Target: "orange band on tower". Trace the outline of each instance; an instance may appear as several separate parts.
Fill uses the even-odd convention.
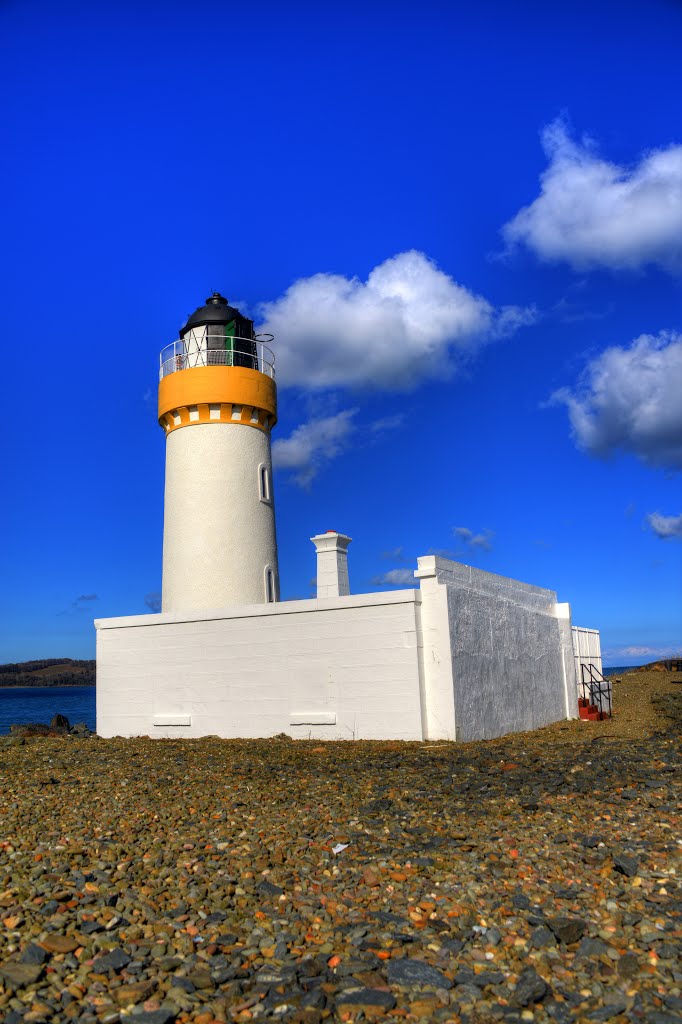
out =
[[[251,424],[251,416],[240,418],[239,422],[246,422],[250,425],[273,426],[277,419],[277,407],[276,386],[273,379],[259,371],[244,367],[209,366],[185,369],[167,375],[159,382],[158,407],[159,422],[166,430],[170,418],[178,410],[193,407],[201,408],[199,422],[207,422],[209,405],[238,406],[251,410],[260,410],[267,415],[259,417],[260,424]],[[183,422],[175,426],[191,425],[183,415]]]

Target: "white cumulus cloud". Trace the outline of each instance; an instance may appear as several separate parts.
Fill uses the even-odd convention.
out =
[[[279,383],[314,389],[344,387],[392,390],[411,388],[427,377],[440,377],[452,373],[458,362],[486,341],[510,333],[535,318],[534,310],[511,307],[499,309],[453,280],[423,253],[412,250],[389,258],[372,270],[366,281],[323,272],[294,282],[280,298],[262,305],[259,330],[274,334]]]
[[[394,568],[376,577],[372,581],[372,585],[386,585],[415,587],[416,585],[413,569],[403,568]]]
[[[334,458],[341,453],[354,429],[353,419],[356,413],[355,409],[342,411],[332,416],[315,418],[296,427],[288,438],[278,439],[272,444],[272,457],[275,468],[295,471],[295,478],[301,486],[307,487],[324,463]]]
[[[492,548],[492,542],[494,535],[493,531],[486,529],[480,533],[476,533],[467,527],[461,526],[453,527],[453,534],[469,548],[490,551]]]
[[[682,379],[682,335],[663,331],[659,336],[642,335],[626,347],[611,347],[589,363],[575,388],[563,388],[552,395],[552,401],[564,403],[568,409],[573,434],[580,447],[595,455],[605,456],[617,451],[631,452],[650,465],[672,468],[682,468],[682,402],[680,398],[680,383]]]
[[[664,540],[671,539],[682,539],[682,514],[668,516],[655,512],[647,515],[647,520],[648,524],[652,530],[659,538]]]
[[[607,649],[603,652],[603,656],[606,661],[611,661],[618,660],[624,657],[630,657],[641,658],[646,657],[652,660],[657,660],[669,658],[674,658],[680,656],[680,648],[669,646],[663,646],[657,647],[641,645],[633,645]]]
[[[543,144],[549,163],[540,180],[540,195],[529,205],[521,209],[502,231],[509,248],[522,242],[544,260],[566,261],[577,268],[600,266],[617,269],[633,269],[649,264],[657,264],[669,270],[680,270],[682,266],[682,145],[674,145],[647,153],[631,168],[603,160],[588,141],[576,142],[571,138],[563,121],[559,120],[548,126],[543,133]]]

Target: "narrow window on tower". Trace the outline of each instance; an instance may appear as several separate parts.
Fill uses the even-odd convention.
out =
[[[268,566],[265,570],[265,597],[267,603],[275,603],[276,599],[276,592],[274,571]]]
[[[258,468],[259,494],[260,500],[267,504],[271,504],[271,487],[270,472],[268,468],[265,464],[260,464]]]

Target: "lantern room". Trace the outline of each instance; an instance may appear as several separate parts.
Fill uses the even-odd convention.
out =
[[[183,369],[201,366],[232,366],[260,370],[257,343],[253,321],[242,315],[238,309],[229,305],[228,300],[215,291],[188,319],[180,331],[180,341],[173,345],[174,369]]]

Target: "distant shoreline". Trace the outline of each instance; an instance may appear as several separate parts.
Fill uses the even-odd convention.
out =
[[[0,684],[0,689],[27,689],[50,688],[84,688],[93,687],[97,684],[93,681],[57,682],[46,681],[20,682],[6,682],[2,681]]]
[[[16,663],[8,663],[0,665],[0,689],[71,687],[76,688],[94,686],[96,679],[96,664],[94,660],[79,660],[67,658],[52,658]]]

